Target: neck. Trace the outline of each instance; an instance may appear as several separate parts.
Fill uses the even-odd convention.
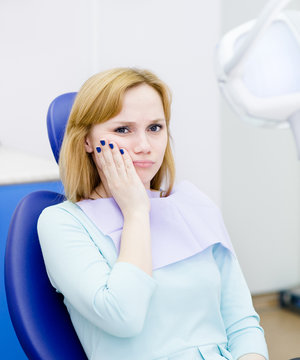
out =
[[[94,193],[96,194],[97,198],[107,198],[112,197],[111,193],[105,189],[105,187],[101,184],[102,185],[98,186],[94,189]]]

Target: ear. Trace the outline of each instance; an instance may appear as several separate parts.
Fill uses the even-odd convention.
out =
[[[86,136],[84,145],[85,147],[85,151],[89,153],[92,153],[93,152],[93,148],[91,140],[89,136]]]

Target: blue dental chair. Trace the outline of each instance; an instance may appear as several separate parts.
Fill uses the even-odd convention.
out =
[[[37,235],[37,219],[44,208],[64,201],[65,195],[49,191],[36,191],[23,198],[18,205],[12,217],[9,229],[5,255],[5,288],[9,312],[16,334],[25,353],[30,360],[87,360],[86,356],[73,327],[68,313],[63,301],[63,296],[55,291],[48,279]],[[67,93],[56,98],[51,104],[48,111],[47,121],[48,135],[55,158],[57,162],[66,124],[76,93]]]

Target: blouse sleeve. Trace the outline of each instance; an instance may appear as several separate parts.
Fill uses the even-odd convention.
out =
[[[228,339],[228,349],[231,353],[234,359],[237,359],[245,354],[254,353],[262,355],[268,360],[268,352],[263,330],[259,323],[260,319],[253,306],[251,295],[237,259],[231,252],[220,244],[214,246],[214,256],[220,271],[221,281],[221,311]]]
[[[44,210],[41,214],[38,221],[38,234],[48,276],[51,283],[57,290],[62,293],[69,303],[87,319],[96,326],[117,337],[132,337],[141,332],[152,295],[157,285],[155,280],[149,275],[133,264],[125,262],[117,262],[111,268],[80,221],[64,209],[53,206]]]

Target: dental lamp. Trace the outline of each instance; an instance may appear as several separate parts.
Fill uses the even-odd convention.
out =
[[[300,160],[300,12],[293,10],[282,12],[283,8],[288,4],[290,0],[270,0],[257,19],[248,22],[230,31],[224,35],[217,47],[216,54],[216,68],[218,82],[222,93],[234,110],[245,121],[254,125],[270,128],[291,128],[296,142],[298,158]]]

